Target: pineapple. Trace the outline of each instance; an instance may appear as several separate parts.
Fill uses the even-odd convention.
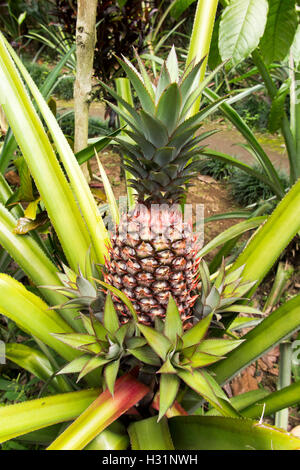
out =
[[[191,221],[184,222],[180,205],[192,178],[197,170],[199,156],[203,147],[198,145],[209,133],[194,136],[204,118],[217,108],[219,103],[208,106],[188,119],[189,110],[209,80],[197,87],[202,60],[195,65],[191,63],[181,75],[179,71],[176,53],[173,46],[167,59],[162,66],[160,76],[156,87],[152,82],[141,59],[136,55],[140,73],[125,57],[120,62],[136,92],[140,105],[138,111],[128,104],[110,88],[103,83],[102,84],[118,102],[119,107],[109,103],[112,109],[128,123],[127,136],[115,138],[126,153],[124,167],[135,177],[129,181],[137,194],[136,206],[128,213],[123,215],[112,240],[110,259],[106,264],[105,281],[123,292],[131,300],[141,322],[147,325],[152,325],[156,317],[164,319],[166,312],[166,308],[171,294],[176,302],[183,322],[187,322],[191,315],[191,311],[197,296],[194,291],[197,280],[198,261],[196,260],[197,244]],[[119,301],[115,305],[125,322],[130,315],[124,304]]]

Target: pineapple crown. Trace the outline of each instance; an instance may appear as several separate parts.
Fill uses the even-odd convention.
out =
[[[195,133],[199,128],[203,120],[213,112],[223,100],[218,101],[207,106],[188,119],[191,107],[219,69],[219,67],[199,85],[199,74],[204,58],[195,65],[192,61],[180,75],[176,52],[173,45],[166,61],[163,63],[157,85],[153,83],[140,57],[136,54],[139,71],[124,57],[118,60],[136,92],[141,108],[137,110],[101,81],[102,86],[117,100],[119,107],[109,102],[109,106],[130,126],[125,131],[126,135],[114,139],[126,153],[124,157],[124,167],[135,177],[130,180],[130,184],[138,193],[140,202],[169,203],[180,202],[182,197],[199,166],[199,157],[203,148],[197,144],[216,131],[207,132],[195,137]]]

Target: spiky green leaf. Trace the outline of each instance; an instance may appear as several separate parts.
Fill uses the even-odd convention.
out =
[[[161,363],[159,358],[152,349],[148,346],[144,346],[134,349],[128,349],[128,352],[138,359],[140,361],[143,363],[150,365],[156,366],[160,366]]]
[[[183,347],[185,348],[198,344],[204,337],[208,330],[210,324],[213,317],[213,313],[212,313],[207,316],[201,320],[194,326],[185,332],[183,336],[182,335]]]
[[[113,397],[114,393],[114,388],[120,365],[120,360],[116,360],[114,361],[113,361],[107,365],[106,366],[104,371],[105,381],[109,391]]]
[[[183,333],[183,329],[181,317],[176,303],[173,297],[170,295],[166,313],[164,332],[164,334],[173,344],[176,342],[177,336],[181,337]]]
[[[64,343],[76,349],[80,349],[92,352],[96,354],[102,350],[99,344],[95,342],[95,337],[86,334],[78,333],[73,333],[59,334],[53,333],[52,335]]]
[[[167,411],[172,405],[177,395],[180,383],[180,380],[178,376],[174,374],[162,374],[160,378],[160,382],[159,405],[159,414],[158,421],[164,416]]]
[[[84,376],[93,371],[104,365],[109,361],[103,357],[100,357],[94,356],[85,364],[80,373],[78,377],[77,382],[79,382]],[[99,374],[99,383],[100,381],[100,372]]]
[[[156,108],[156,117],[167,127],[168,132],[170,136],[176,127],[178,120],[181,108],[182,99],[180,90],[177,83],[173,83],[165,89],[160,98]]]
[[[118,59],[120,64],[126,73],[137,94],[142,106],[145,111],[153,114],[155,110],[154,102],[151,97],[144,84],[142,77],[129,61],[129,60],[123,57],[124,60]]]
[[[142,333],[146,339],[149,345],[156,353],[160,357],[165,360],[168,353],[172,345],[169,339],[164,335],[160,333],[154,329],[148,326],[139,323],[137,325],[139,329]]]
[[[157,148],[165,146],[168,142],[169,138],[168,139],[168,134],[167,127],[159,120],[152,115],[148,113],[142,109],[140,113],[142,119],[145,135],[146,138]]]
[[[120,325],[119,324],[119,320],[110,294],[107,294],[104,309],[104,313],[103,322],[106,329],[112,334],[114,334],[118,329]]]
[[[172,82],[178,82],[179,74],[178,62],[176,53],[174,45],[173,45],[167,58],[166,62],[166,66],[170,76]]]
[[[87,354],[84,354],[70,362],[60,370],[56,373],[58,374],[62,374],[75,373],[80,372],[87,363],[91,358],[91,356]]]

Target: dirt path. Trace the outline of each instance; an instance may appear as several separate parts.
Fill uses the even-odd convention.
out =
[[[222,119],[218,119],[217,121],[209,122],[205,122],[203,129],[204,131],[218,129],[217,133],[208,138],[205,142],[210,148],[230,155],[231,156],[239,159],[246,163],[251,165],[255,163],[254,157],[244,148],[238,144],[245,144],[246,141],[243,137],[231,124]],[[277,170],[278,169],[288,171],[289,167],[288,159],[283,139],[279,136],[265,133],[254,132],[257,139],[263,148]]]

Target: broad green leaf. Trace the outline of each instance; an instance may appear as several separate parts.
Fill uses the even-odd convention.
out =
[[[146,345],[147,343],[146,339],[140,336],[133,336],[135,337],[128,338],[126,342],[126,346],[129,348],[134,349],[140,348]]]
[[[114,334],[118,329],[120,325],[119,324],[119,320],[110,294],[107,294],[104,309],[104,313],[103,322],[106,329],[112,334]]]
[[[138,323],[137,325],[139,329],[142,333],[146,339],[149,345],[155,352],[158,356],[165,360],[168,353],[172,345],[170,341],[166,336],[152,328],[148,326]]]
[[[230,325],[229,330],[232,331],[236,331],[241,330],[241,329],[250,327],[255,326],[261,322],[262,320],[261,318],[247,317],[236,317],[232,322]]]
[[[119,345],[123,345],[124,341],[130,327],[130,324],[128,323],[121,325],[121,327],[117,330],[115,334],[115,338],[116,338],[119,344]]]
[[[174,156],[175,151],[175,147],[160,147],[160,148],[156,150],[153,159],[153,161],[163,168],[166,167],[167,164],[171,162]]]
[[[38,431],[33,431],[27,434],[22,435],[17,437],[17,440],[23,442],[28,442],[32,444],[34,444],[49,445],[57,436],[61,430],[62,425],[59,423],[37,430]]]
[[[222,60],[230,59],[234,66],[249,56],[252,51],[256,48],[262,35],[263,35],[267,19],[268,5],[267,0],[231,0],[230,4],[223,10],[222,17],[220,22],[219,39],[219,49]]]
[[[175,344],[177,337],[181,337],[183,332],[182,320],[176,303],[173,297],[170,295],[166,313],[164,332],[164,335],[174,344]]]
[[[172,374],[176,374],[176,370],[175,368],[172,364],[170,358],[168,357],[161,367],[157,372],[157,373],[164,374],[168,374],[168,375]]]
[[[167,411],[172,405],[177,395],[180,383],[180,379],[174,374],[161,374],[160,376],[159,409],[159,414],[158,421],[160,421]]]
[[[25,217],[26,217],[32,220],[35,220],[37,216],[37,212],[39,201],[40,203],[40,197],[29,203],[24,212]]]
[[[76,392],[66,393],[24,402],[3,407],[0,407],[0,442],[4,442],[24,434],[58,423],[75,419],[79,415],[96,399],[99,394],[99,389],[92,389]]]
[[[130,439],[131,445],[131,450],[174,450],[174,446],[171,438],[168,426],[168,420],[164,417],[158,424],[157,420],[157,416],[153,416],[153,417],[138,421],[130,424],[128,431]]]
[[[269,0],[269,10],[265,30],[260,42],[259,47],[266,64],[270,64],[276,61],[280,62],[287,56],[294,39],[294,37],[297,27],[298,21],[295,6],[295,0]]]
[[[199,343],[202,341],[206,334],[208,330],[210,324],[213,317],[213,313],[209,314],[209,315],[202,319],[194,326],[185,332],[183,336],[182,335],[183,347],[186,348],[192,346]]]
[[[97,336],[95,337],[103,341],[107,341],[107,334],[108,332],[104,327],[100,321],[96,318],[92,316],[93,317],[88,317],[87,315],[81,314],[80,317],[81,318],[85,328],[89,335]]]
[[[176,449],[189,450],[276,450],[300,449],[300,440],[290,434],[266,424],[257,422],[247,419],[238,419],[219,417],[186,416],[188,417],[174,417],[169,420],[169,425],[173,441]]]
[[[235,408],[231,403],[229,399],[226,394],[217,382],[211,373],[209,373],[207,369],[202,369],[201,373],[202,371],[203,376],[212,389],[214,393],[218,399],[218,403],[220,404],[219,410],[223,416],[240,417],[241,417],[241,415]]]
[[[30,202],[34,200],[32,182],[30,172],[26,163],[23,157],[20,157],[14,160],[14,164],[17,168],[20,179],[20,185],[17,191],[13,196],[9,198],[7,202],[6,201],[7,206],[19,201]]]
[[[241,304],[236,304],[226,308],[220,309],[218,311],[219,313],[224,312],[236,312],[240,313],[257,314],[262,315],[262,312],[259,310],[253,307]],[[255,321],[255,318],[252,318],[252,320],[254,319]],[[249,318],[246,320],[249,321]]]
[[[105,390],[59,437],[47,448],[50,450],[80,450],[87,446],[96,436],[120,416],[137,403],[149,392],[149,388],[135,379],[129,374],[125,374],[116,381],[114,393],[114,397],[111,396],[109,390]]]

